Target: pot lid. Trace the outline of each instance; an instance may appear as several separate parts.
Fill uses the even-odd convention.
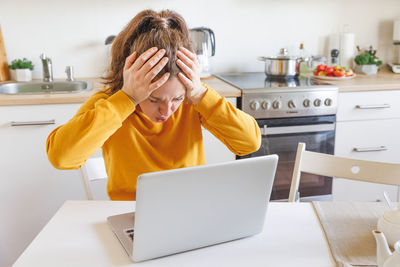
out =
[[[261,57],[258,59],[262,60],[271,59],[288,60],[296,60],[300,57],[294,56],[289,55],[288,51],[289,50],[285,48],[281,48],[279,54],[275,56],[265,57]]]

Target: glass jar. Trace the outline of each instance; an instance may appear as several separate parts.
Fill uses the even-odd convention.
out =
[[[321,64],[326,65],[327,61],[327,58],[325,56],[315,55],[317,56],[312,56],[310,61],[309,62],[309,67],[310,71],[313,71],[317,66]]]

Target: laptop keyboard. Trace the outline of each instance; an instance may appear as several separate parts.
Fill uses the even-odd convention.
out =
[[[127,229],[124,231],[127,236],[133,241],[134,237],[134,228],[129,228],[131,229]]]

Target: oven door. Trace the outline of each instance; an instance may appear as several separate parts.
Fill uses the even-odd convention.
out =
[[[329,154],[334,154],[335,126],[336,117],[334,116],[323,116],[294,118],[260,119],[257,120],[261,130],[262,136],[262,143],[259,150],[251,154],[237,158],[245,158],[261,156],[271,154],[277,154],[279,158],[274,184],[271,196],[271,200],[283,200],[288,199],[298,144],[300,142],[306,143],[306,150]],[[315,200],[330,199],[332,190],[332,178],[310,174],[303,173],[301,177],[299,189],[300,195],[303,200]]]

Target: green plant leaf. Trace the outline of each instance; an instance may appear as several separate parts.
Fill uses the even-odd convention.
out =
[[[10,70],[11,69],[28,69],[33,70],[34,68],[34,64],[33,66],[32,61],[30,61],[26,58],[21,59],[16,59],[11,62],[11,65],[8,66]]]

